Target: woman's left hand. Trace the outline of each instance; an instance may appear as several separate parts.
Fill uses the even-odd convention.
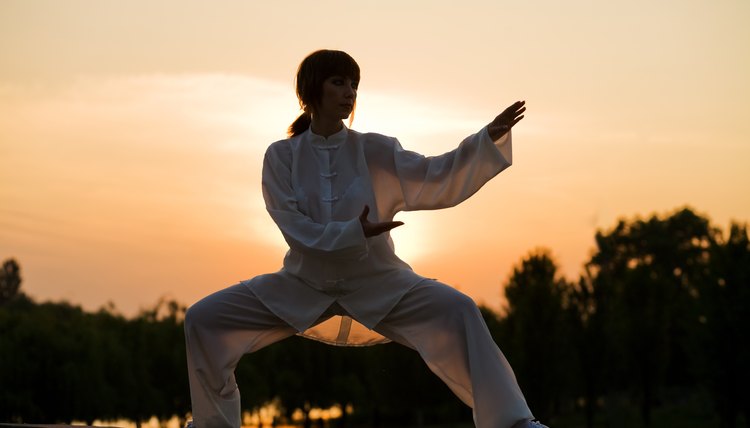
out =
[[[380,222],[370,222],[367,217],[369,212],[369,206],[365,205],[363,210],[359,217],[359,220],[361,224],[365,237],[370,237],[379,235],[382,233],[387,232],[396,227],[403,225],[404,223],[400,221]]]
[[[524,117],[523,114],[526,109],[525,105],[525,101],[518,101],[507,108],[490,123],[488,125],[488,132],[492,140],[496,141],[504,135],[517,123]]]

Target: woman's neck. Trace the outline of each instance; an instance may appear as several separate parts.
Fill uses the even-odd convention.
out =
[[[311,129],[314,134],[320,135],[326,138],[340,131],[343,127],[343,123],[340,119],[330,120],[326,120],[322,118],[317,118],[313,115],[311,122]]]

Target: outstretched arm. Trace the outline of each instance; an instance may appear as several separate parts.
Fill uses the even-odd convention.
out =
[[[525,106],[525,101],[517,101],[506,109],[496,117],[493,121],[488,124],[487,129],[490,137],[493,141],[497,141],[513,127],[517,123],[524,117],[523,114],[526,109]]]
[[[380,194],[390,192],[399,197],[392,204],[386,203],[380,206],[393,206],[393,212],[445,208],[457,205],[472,195],[488,181],[512,163],[511,128],[522,119],[525,111],[525,101],[518,101],[507,108],[481,130],[463,140],[456,149],[437,156],[426,157],[420,154],[403,149],[396,140],[393,145],[392,166],[387,165],[384,169],[392,168],[393,174],[398,181],[399,194],[395,193],[392,185],[385,185]]]

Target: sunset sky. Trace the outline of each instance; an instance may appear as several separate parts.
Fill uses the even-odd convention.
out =
[[[495,310],[501,307],[501,287],[516,264],[534,248],[549,248],[563,275],[574,280],[594,248],[594,232],[611,228],[618,218],[670,213],[686,204],[725,230],[731,221],[750,220],[750,4],[747,0],[583,1],[303,1],[1,0],[0,5],[0,259],[16,258],[22,267],[22,290],[39,300],[67,300],[93,310],[111,302],[128,316],[166,296],[188,304],[211,292],[280,267],[286,245],[264,209],[260,188],[260,166],[266,146],[282,137],[299,110],[292,85],[298,63],[309,53],[320,48],[345,49],[363,68],[354,129],[396,136],[406,148],[429,154],[445,153],[515,100],[527,100],[527,116],[514,130],[514,164],[458,208],[398,215],[407,224],[393,232],[398,253],[420,273],[450,283]]]

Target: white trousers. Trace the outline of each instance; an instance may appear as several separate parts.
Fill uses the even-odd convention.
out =
[[[475,424],[479,428],[509,428],[521,420],[533,418],[507,360],[492,339],[480,312],[472,299],[453,288],[436,281],[426,280],[414,287],[375,328],[377,332],[394,341],[417,351],[429,367],[465,403],[473,408]],[[246,285],[238,284],[208,296],[191,306],[186,313],[185,326],[188,366],[194,426],[198,428],[239,428],[241,424],[240,396],[233,373],[241,357],[295,334],[296,330],[271,313]]]

